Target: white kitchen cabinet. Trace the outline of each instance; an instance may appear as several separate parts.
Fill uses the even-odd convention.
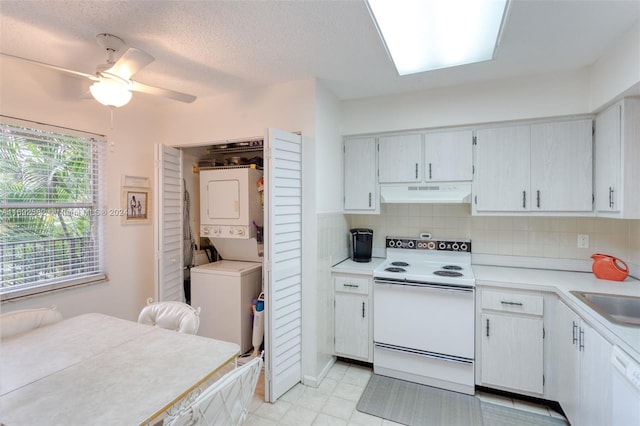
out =
[[[425,173],[424,181],[429,182],[456,181],[471,181],[473,177],[472,134],[472,130],[454,130],[452,131],[439,131],[429,132],[424,134],[424,160]]]
[[[370,290],[372,286],[372,278],[364,275],[333,273],[335,295],[334,332],[335,341],[334,346],[334,353],[339,356],[369,362],[373,362],[372,315],[369,308],[372,307]]]
[[[379,195],[377,181],[377,143],[375,138],[371,137],[364,138],[350,138],[345,140],[344,147],[344,213],[373,214],[378,214],[380,210]]]
[[[473,214],[526,213],[530,214],[543,213],[586,214],[592,212],[593,193],[592,188],[592,122],[591,118],[478,130],[477,134]]]
[[[640,98],[627,98],[610,107],[598,115],[595,120],[595,206],[597,216],[615,218],[636,219],[640,218],[640,193],[637,189],[637,184],[640,180],[640,169],[638,165],[640,161]]]
[[[528,211],[530,206],[529,200],[530,160],[530,140],[531,134],[529,125],[514,126],[484,129],[478,130],[476,136],[476,146],[475,173],[473,183],[473,213],[496,212],[507,212]]]
[[[491,290],[483,289],[480,291],[482,312],[480,318],[481,340],[481,382],[483,386],[495,387],[511,391],[542,395],[544,382],[544,350],[543,295],[501,290]]]
[[[554,348],[558,386],[557,393],[559,402],[569,421],[573,424],[598,426],[612,423],[612,403],[611,380],[612,369],[610,359],[612,351],[612,345],[575,313],[562,302],[558,300],[556,308],[556,327],[554,331]]]
[[[422,153],[422,134],[403,134],[397,135],[383,136],[379,137],[379,172],[378,179],[380,183],[398,183],[421,182],[423,178]]]
[[[562,212],[589,212],[593,211],[592,160],[593,132],[592,119],[577,120],[535,124],[531,126],[531,211]]]

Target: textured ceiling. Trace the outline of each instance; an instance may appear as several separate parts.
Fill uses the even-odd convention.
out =
[[[143,49],[157,59],[136,74],[134,79],[143,83],[188,93],[202,97],[317,76],[339,99],[352,99],[511,77],[553,72],[584,67],[591,64],[640,18],[640,0],[621,1],[607,0],[513,0],[496,57],[493,61],[399,77],[391,63],[372,23],[365,5],[362,0],[320,1],[151,1],[139,0],[117,1],[16,1],[0,0],[0,51],[6,53],[93,74],[96,65],[105,62],[106,55],[95,42],[95,34],[106,32],[122,37],[128,45]]]

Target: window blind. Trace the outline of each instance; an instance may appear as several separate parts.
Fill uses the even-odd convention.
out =
[[[0,297],[4,300],[58,288],[104,279],[103,227],[105,210],[103,206],[105,141],[84,137],[0,123]]]

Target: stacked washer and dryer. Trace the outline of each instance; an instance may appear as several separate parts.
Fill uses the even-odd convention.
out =
[[[191,305],[201,308],[198,335],[240,344],[242,354],[248,352],[254,345],[260,346],[263,330],[256,330],[256,338],[253,332],[253,303],[262,291],[262,243],[257,241],[263,224],[263,211],[261,195],[262,171],[250,167],[226,168],[200,171],[200,225],[201,237],[208,237],[223,259],[215,262],[199,266],[191,269]]]

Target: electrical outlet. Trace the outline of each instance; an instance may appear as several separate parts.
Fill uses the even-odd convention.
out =
[[[577,239],[577,247],[580,248],[589,248],[589,235],[587,234],[578,234]]]

